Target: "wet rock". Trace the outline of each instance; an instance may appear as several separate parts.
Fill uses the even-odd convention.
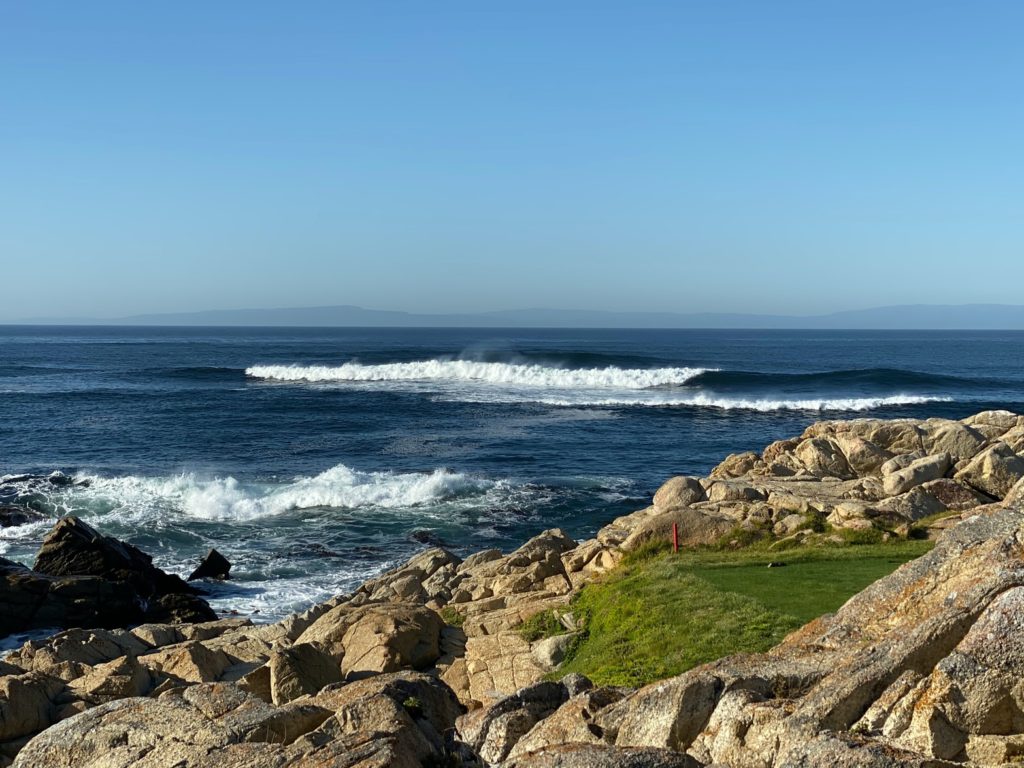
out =
[[[0,558],[0,637],[33,629],[83,626],[92,627],[112,627],[129,625],[144,620],[146,606],[132,586],[128,584],[91,576],[53,577],[30,570],[20,564]]]
[[[46,519],[47,516],[28,507],[13,505],[0,505],[0,528],[14,527],[36,522]]]
[[[225,580],[229,578],[229,574],[231,567],[231,563],[215,549],[211,548],[207,553],[201,563],[191,574],[188,578],[188,581],[207,578],[219,580]]]
[[[177,576],[166,573],[152,565],[152,558],[135,547],[111,537],[104,536],[77,518],[70,516],[60,519],[44,540],[34,564],[34,573],[56,578],[79,577],[96,577],[110,585],[127,585],[134,594],[134,600],[141,608],[142,616],[138,616],[138,610],[125,610],[121,619],[109,623],[127,625],[148,618],[155,620],[192,622],[213,620],[217,616],[202,599],[196,596],[196,591]],[[124,587],[95,586],[98,591],[123,592]],[[86,582],[78,582],[84,588],[91,586]],[[108,609],[101,609],[106,615],[112,612]],[[70,585],[75,582],[56,582]],[[85,621],[86,626],[94,622]]]

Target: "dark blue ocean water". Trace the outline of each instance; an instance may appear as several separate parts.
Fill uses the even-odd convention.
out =
[[[493,546],[508,548],[552,525],[584,537],[615,516],[645,506],[653,490],[672,473],[705,473],[725,455],[799,433],[816,419],[861,416],[961,417],[989,407],[1024,411],[1024,332],[697,331],[693,330],[241,329],[0,327],[0,487],[0,503],[25,503],[51,516],[46,522],[0,531],[0,555],[28,562],[57,513],[79,513],[103,531],[127,539],[154,555],[159,565],[185,575],[211,545],[234,561],[236,580],[216,589],[214,604],[271,618],[336,593],[436,540],[462,552]],[[70,486],[15,475],[48,475],[58,470],[76,481]]]

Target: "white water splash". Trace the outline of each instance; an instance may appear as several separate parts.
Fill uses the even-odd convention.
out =
[[[483,384],[554,389],[643,389],[661,386],[683,384],[709,369],[682,367],[644,369],[625,369],[612,366],[604,368],[566,369],[530,364],[497,363],[455,360],[451,361],[431,360],[413,362],[372,365],[349,363],[338,366],[300,366],[266,365],[249,367],[245,372],[250,377],[277,381],[298,382],[471,382]]]

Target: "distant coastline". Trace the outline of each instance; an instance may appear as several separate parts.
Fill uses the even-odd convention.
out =
[[[368,309],[351,305],[265,309],[235,309],[137,315],[114,318],[30,318],[10,323],[16,325],[202,326],[207,327],[360,327],[429,328],[540,328],[799,330],[1024,330],[1024,305],[982,304],[959,305],[900,305],[805,316],[737,313],[624,312],[539,308],[473,313],[413,313],[400,311]]]

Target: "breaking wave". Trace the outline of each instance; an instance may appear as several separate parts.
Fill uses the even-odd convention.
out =
[[[411,382],[424,381],[447,382],[471,382],[499,385],[556,389],[639,389],[682,384],[708,371],[702,368],[678,367],[643,369],[626,369],[617,367],[570,369],[528,364],[458,360],[432,360],[370,365],[351,363],[335,366],[260,365],[248,368],[245,373],[252,378],[291,382]]]
[[[727,410],[746,410],[763,412],[782,411],[863,411],[886,407],[914,405],[936,402],[949,402],[953,398],[933,396],[899,395],[883,397],[818,398],[800,399],[765,399],[722,397],[698,394],[693,396],[637,398],[610,398],[587,400],[572,398],[548,398],[536,400],[541,403],[554,406],[655,407],[691,407]]]
[[[76,478],[81,484],[71,493],[53,494],[50,506],[59,514],[86,509],[108,514],[120,512],[141,519],[161,518],[168,510],[175,510],[195,518],[211,520],[251,520],[297,510],[316,508],[354,509],[371,508],[388,510],[423,506],[485,494],[500,482],[440,469],[426,473],[361,472],[341,464],[314,476],[297,478],[285,484],[241,482],[232,477],[203,479],[192,473],[162,478],[127,476],[110,478],[82,476]]]

